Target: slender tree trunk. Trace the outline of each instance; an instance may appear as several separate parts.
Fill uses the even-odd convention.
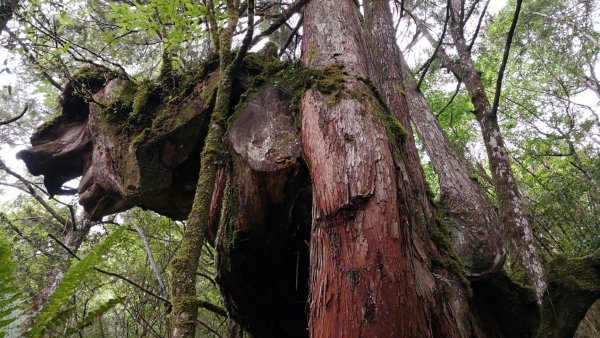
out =
[[[409,114],[432,162],[435,171],[439,178],[443,204],[449,216],[456,249],[461,257],[470,276],[479,277],[499,271],[504,263],[505,253],[501,224],[496,213],[479,184],[470,177],[470,170],[462,158],[458,155],[433,114],[420,90],[418,89],[407,64],[395,41],[395,32],[389,5],[385,0],[365,0],[365,25],[373,61],[377,70],[375,78],[378,85],[383,90],[386,103],[410,132]],[[413,142],[406,141],[409,157],[415,147]]]
[[[442,47],[437,55],[445,67],[453,73],[460,81],[464,83],[471,97],[471,101],[475,108],[475,116],[480,126],[490,165],[494,185],[498,201],[499,215],[510,242],[512,255],[519,266],[523,268],[537,295],[538,302],[540,302],[546,286],[543,275],[541,262],[534,243],[533,233],[525,212],[523,202],[515,180],[499,126],[497,116],[493,115],[490,103],[482,81],[480,72],[476,69],[470,50],[463,34],[463,23],[460,16],[461,0],[452,0],[450,13],[449,28],[459,60],[452,60]],[[425,24],[411,13],[409,13],[430,43],[433,47],[438,43],[428,30]]]
[[[465,85],[471,97],[472,102],[475,108],[475,114],[481,128],[482,135],[488,156],[498,202],[500,218],[507,230],[512,247],[512,254],[518,264],[524,268],[538,296],[538,301],[541,301],[546,285],[543,274],[541,262],[535,246],[533,235],[526,213],[522,199],[515,181],[507,152],[498,122],[497,116],[493,114],[481,77],[481,73],[477,71],[471,53],[463,34],[463,23],[460,16],[461,0],[451,0],[449,27],[460,61],[450,67],[457,68],[454,72]]]
[[[217,45],[219,49],[219,80],[216,95],[216,100],[200,161],[201,165],[193,205],[188,220],[181,245],[172,261],[171,300],[173,307],[171,315],[173,326],[172,334],[173,338],[184,337],[194,337],[195,333],[198,304],[196,288],[196,274],[202,246],[209,236],[209,225],[213,195],[219,195],[223,188],[217,185],[217,172],[223,167],[225,160],[223,138],[226,128],[226,123],[231,107],[231,97],[236,71],[249,46],[253,34],[254,0],[248,0],[248,29],[241,46],[235,54],[231,50],[232,40],[234,31],[238,24],[240,5],[239,1],[226,1],[228,18],[226,27],[222,27],[219,32],[219,40]]]
[[[149,242],[142,228],[134,220],[133,225],[135,229],[143,243],[146,254],[151,267],[155,275],[155,277],[159,285],[161,292],[161,296],[167,297],[167,293],[165,285],[163,281],[162,275],[154,258],[153,252]]]

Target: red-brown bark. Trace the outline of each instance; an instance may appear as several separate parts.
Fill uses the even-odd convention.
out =
[[[395,32],[388,3],[384,0],[365,1],[365,32],[368,37],[372,59],[376,66],[376,82],[383,92],[390,109],[404,124],[408,132],[412,130],[409,121],[409,115],[432,162],[435,171],[439,178],[442,200],[453,236],[455,246],[465,265],[466,271],[471,277],[481,277],[500,270],[504,262],[505,252],[502,229],[498,216],[480,186],[470,176],[470,170],[462,158],[458,155],[433,114],[420,90],[416,87],[416,83],[405,60],[396,43]],[[406,143],[409,160],[415,146],[410,133]]]
[[[308,90],[301,102],[302,128],[302,145],[313,183],[313,218],[311,242],[309,317],[309,329],[312,337],[422,337],[431,335],[427,304],[419,299],[415,276],[416,264],[423,263],[413,259],[411,237],[415,224],[411,224],[409,208],[404,204],[403,191],[399,191],[397,183],[411,180],[397,173],[394,158],[395,149],[378,112],[381,108],[367,95],[360,98],[360,93],[370,93],[370,88],[358,78],[368,78],[370,61],[365,53],[366,45],[352,1],[310,1],[305,10],[305,27],[302,50],[302,61],[305,66],[321,69],[334,66],[344,69],[344,87],[335,100],[316,90]]]

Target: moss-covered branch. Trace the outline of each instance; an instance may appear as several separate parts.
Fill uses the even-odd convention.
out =
[[[236,72],[241,60],[247,51],[253,32],[254,0],[249,0],[248,5],[248,32],[236,56],[232,59],[231,51],[232,37],[239,18],[239,3],[229,0],[227,4],[228,14],[228,22],[226,27],[222,28],[219,38],[219,72],[220,77],[217,89],[216,100],[203,150],[201,154],[201,166],[192,208],[181,245],[172,262],[172,275],[171,284],[173,309],[172,309],[173,337],[195,337],[195,323],[198,306],[196,295],[196,272],[202,246],[206,239],[210,206],[217,174],[217,170],[225,164],[222,142],[231,105],[231,96]]]

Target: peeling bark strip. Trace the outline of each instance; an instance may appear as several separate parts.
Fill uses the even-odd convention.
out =
[[[309,2],[305,10],[305,32],[302,48],[302,61],[305,66],[321,69],[335,65],[343,68],[346,73],[344,89],[330,97],[313,89],[307,91],[301,102],[302,144],[313,182],[313,216],[310,265],[311,269],[309,308],[309,329],[312,337],[422,337],[431,335],[424,302],[418,301],[410,247],[408,214],[400,213],[392,144],[378,115],[379,106],[370,99],[357,99],[357,94],[371,89],[357,78],[368,78],[370,62],[365,54],[366,46],[352,0],[323,0]]]
[[[472,277],[480,277],[497,272],[502,268],[506,252],[504,245],[502,229],[498,216],[481,188],[469,175],[470,169],[457,153],[443,131],[428,105],[422,93],[418,90],[409,68],[395,41],[395,32],[388,2],[384,0],[365,0],[365,25],[373,61],[378,71],[376,79],[390,108],[403,123],[409,133],[412,129],[409,121],[409,114],[432,162],[435,171],[439,178],[444,207],[448,212],[444,214],[448,219],[455,246],[465,265],[468,275]],[[410,159],[414,142],[410,133],[406,144]],[[420,167],[417,157],[416,166]]]

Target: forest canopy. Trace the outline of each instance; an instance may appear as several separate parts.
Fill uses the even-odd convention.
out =
[[[132,1],[70,0],[66,1],[0,0],[0,337],[590,337],[600,335],[600,83],[600,2],[583,0],[428,0],[424,1],[350,0],[136,0]]]

